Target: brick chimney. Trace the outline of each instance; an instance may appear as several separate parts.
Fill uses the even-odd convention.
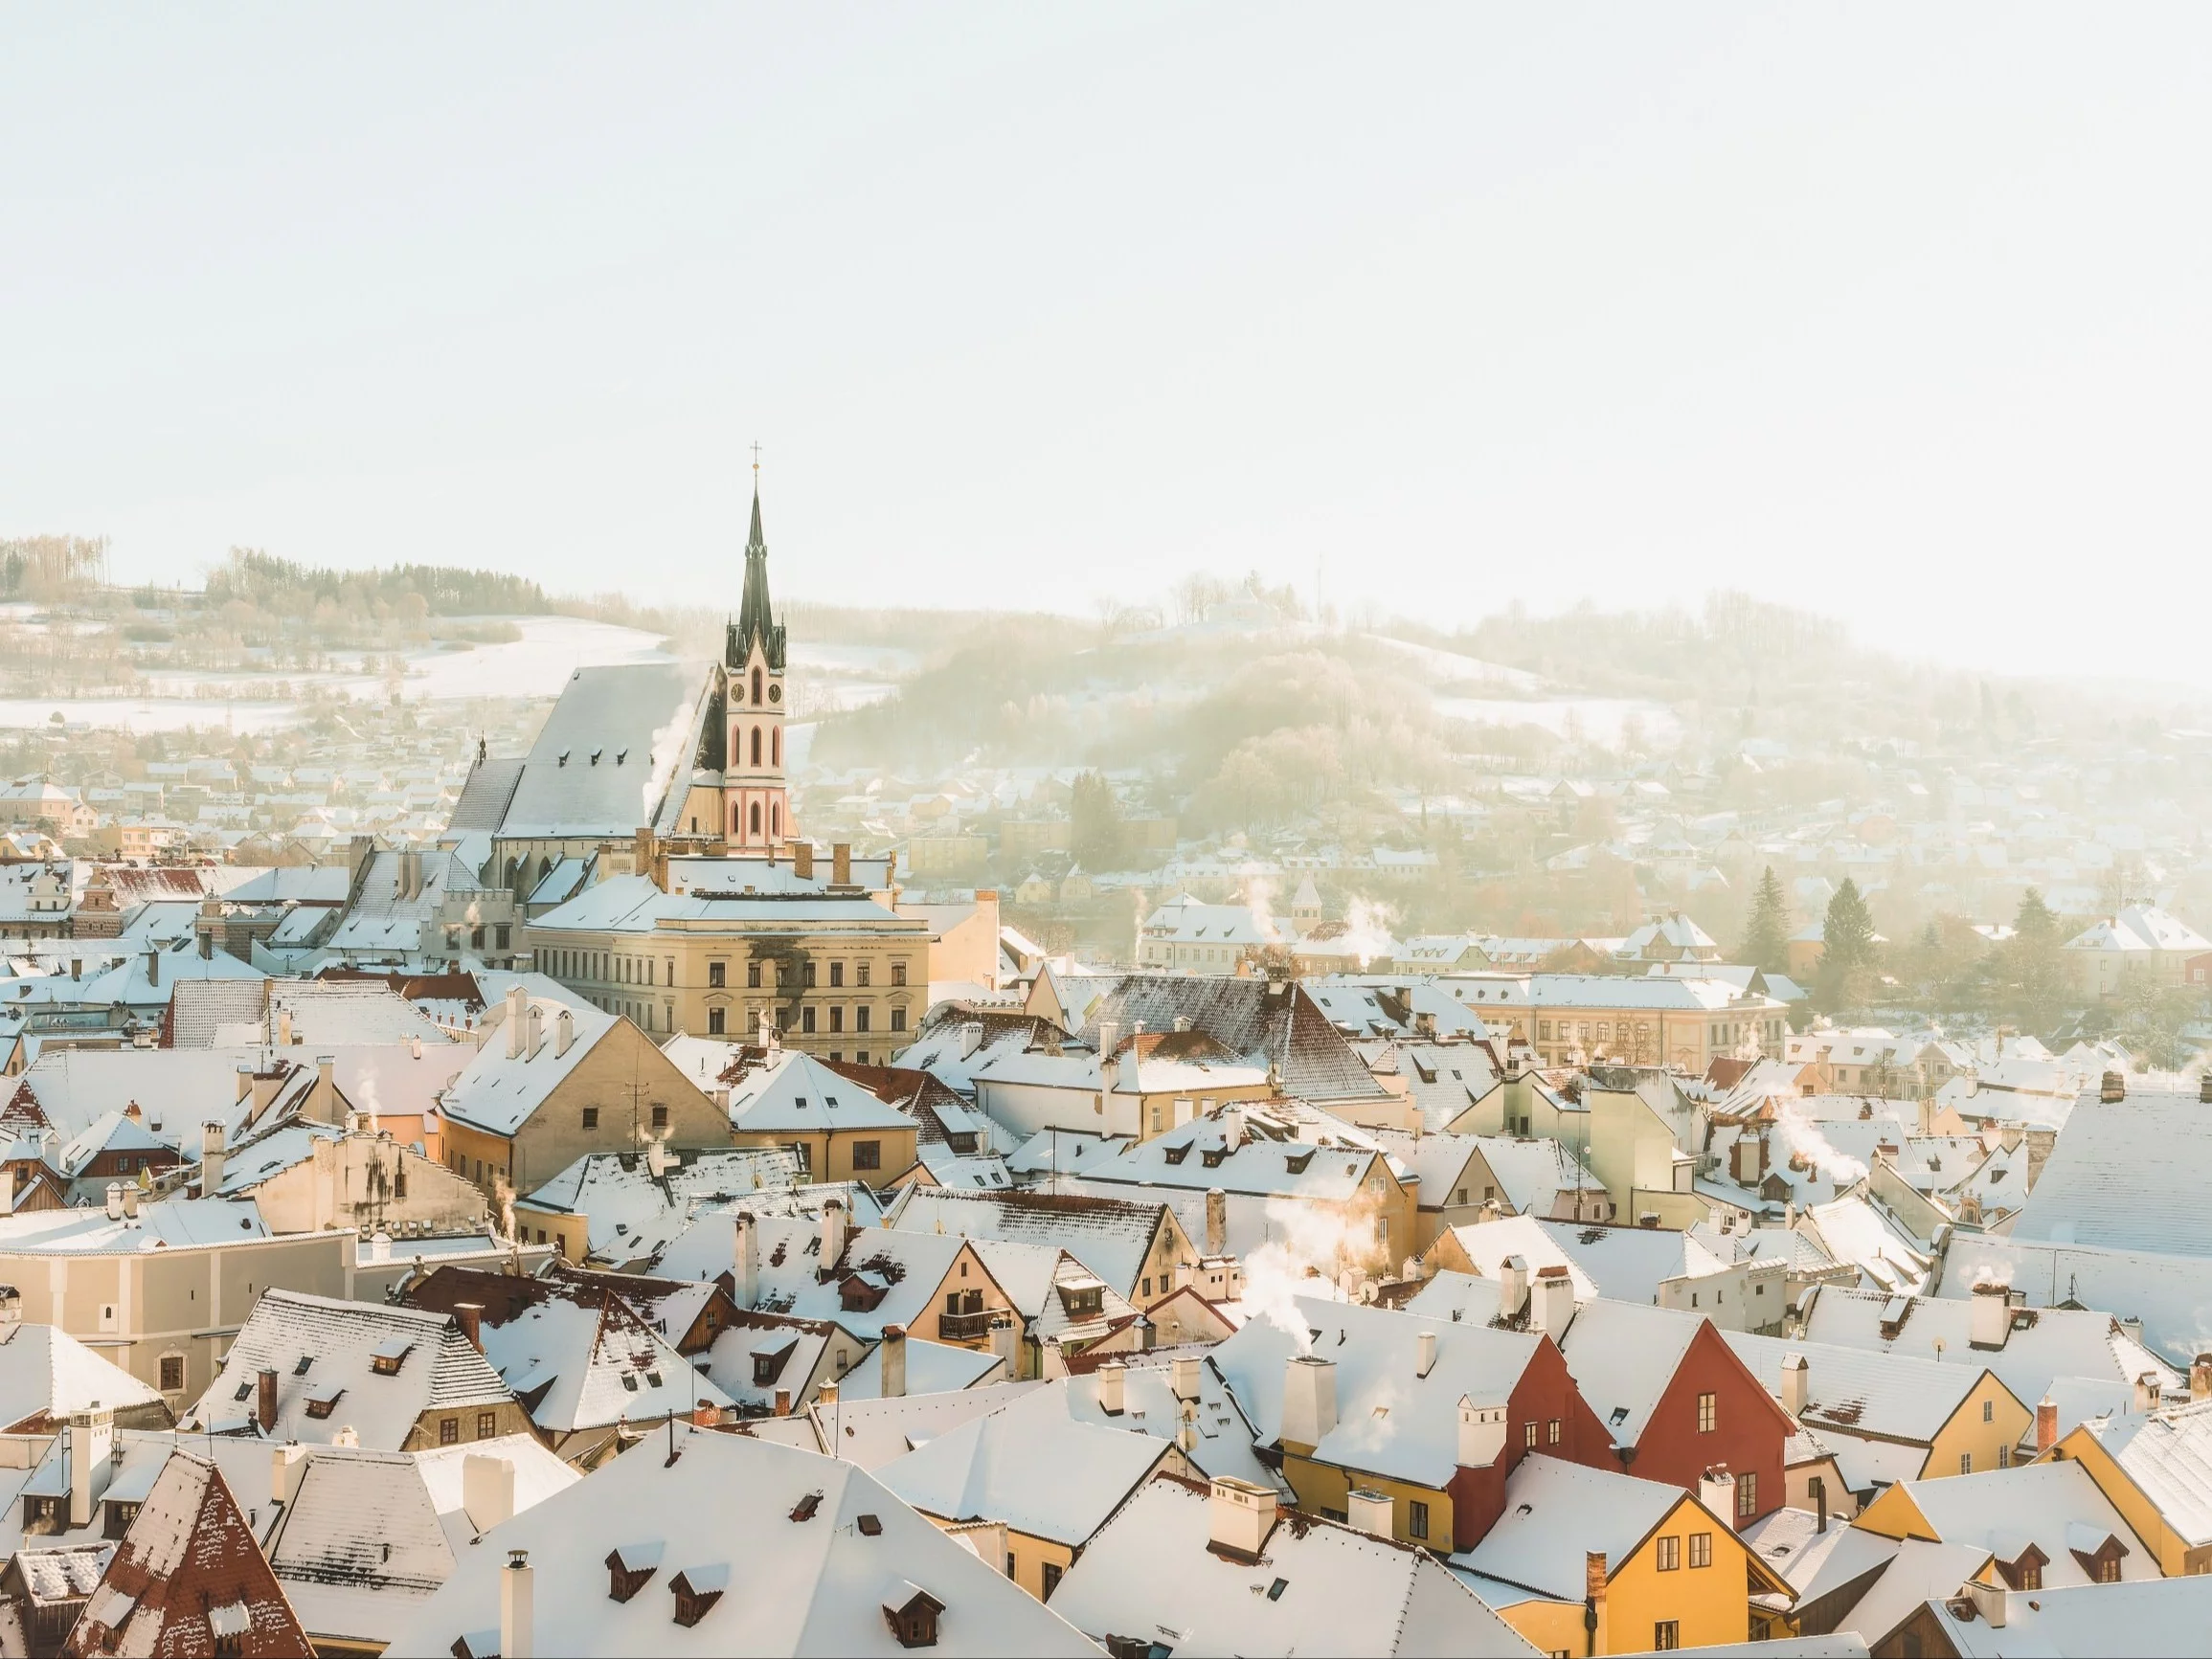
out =
[[[851,879],[851,849],[849,843],[838,842],[832,845],[832,885],[837,886],[849,886]]]
[[[801,881],[811,881],[814,875],[813,863],[814,848],[810,841],[801,841],[791,843],[794,872]]]
[[[263,1367],[257,1373],[257,1421],[264,1433],[272,1432],[277,1422],[278,1404],[278,1372],[272,1367]]]
[[[2046,1394],[2037,1405],[2035,1415],[2035,1446],[2039,1456],[2051,1450],[2058,1439],[2058,1411],[2054,1401]]]
[[[472,1347],[482,1354],[483,1344],[481,1330],[481,1319],[484,1309],[483,1305],[474,1303],[458,1303],[454,1309],[454,1316],[462,1332]]]

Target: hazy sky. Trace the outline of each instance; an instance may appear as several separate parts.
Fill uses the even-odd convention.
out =
[[[2209,660],[2205,467],[2212,445],[2212,9],[1997,6],[1161,6],[13,8],[0,44],[0,531],[109,533],[119,575],[189,578],[236,542],[322,563],[424,558],[526,570],[554,587],[735,604],[750,441],[759,439],[779,594],[864,601],[1088,607],[1094,594],[1155,592],[1190,565],[1283,578],[1441,619],[1528,602],[1648,602],[1728,584],[1843,615],[1862,636],[1978,661],[2157,672],[2162,648]]]

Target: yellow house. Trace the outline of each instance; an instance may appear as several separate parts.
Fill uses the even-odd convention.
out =
[[[1989,1552],[1998,1578],[2011,1589],[2056,1591],[2088,1584],[2130,1581],[2163,1577],[2144,1539],[2081,1468],[2069,1462],[2046,1461],[2023,1468],[1947,1479],[1901,1482],[1884,1491],[1851,1523],[1859,1530],[1890,1538],[1957,1545]]]
[[[734,1141],[739,1147],[782,1148],[797,1155],[807,1179],[815,1182],[856,1180],[878,1187],[914,1164],[919,1123],[878,1098],[866,1086],[796,1050],[771,1046],[762,1060],[748,1063],[729,1086],[728,1115]]]
[[[1478,1594],[1540,1651],[1585,1656],[1739,1644],[1774,1634],[1772,1613],[1752,1606],[1752,1595],[1792,1600],[1792,1590],[1721,1518],[1734,1513],[1732,1481],[1719,1469],[1704,1484],[1707,1499],[1673,1487],[1536,1453],[1523,1459],[1507,1482],[1504,1519],[1459,1559]]]
[[[2043,1454],[2051,1461],[2076,1462],[2154,1555],[2165,1577],[2212,1574],[2212,1516],[2207,1515],[2202,1494],[2212,1490],[2212,1398],[2200,1394],[2187,1405],[2163,1411],[2122,1415],[2083,1423]],[[2201,1357],[2192,1371],[2196,1379],[2212,1380],[2212,1366]]]

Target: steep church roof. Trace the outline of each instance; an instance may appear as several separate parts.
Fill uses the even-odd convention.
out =
[[[770,671],[781,674],[785,665],[785,627],[773,619],[767,573],[767,553],[762,527],[760,503],[756,483],[752,505],[751,525],[746,550],[746,570],[738,621],[729,626],[725,664],[733,670],[743,667],[756,639],[760,643]]]

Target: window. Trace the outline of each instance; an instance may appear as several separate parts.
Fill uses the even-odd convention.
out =
[[[1429,1537],[1430,1514],[1428,1503],[1419,1501],[1408,1501],[1408,1533],[1410,1537],[1424,1540]]]
[[[881,1170],[880,1151],[880,1142],[869,1140],[853,1142],[852,1167],[856,1170]]]
[[[810,989],[816,988],[818,983],[818,964],[810,960],[804,964],[803,973],[803,984],[805,988]]]
[[[747,964],[747,988],[759,988],[761,984],[761,963],[757,960],[749,960]]]
[[[1555,1418],[1546,1421],[1546,1443],[1553,1446],[1561,1445],[1563,1430],[1563,1420]]]
[[[829,1029],[832,1034],[838,1034],[844,1031],[844,1020],[845,1010],[842,1005],[832,1005],[829,1010]]]
[[[2008,1445],[1999,1445],[1998,1451],[1998,1463],[1999,1469],[2012,1468],[2012,1447]]]
[[[709,972],[708,984],[711,989],[725,988],[727,964],[718,961],[709,963]]]
[[[865,960],[856,964],[856,984],[862,988],[869,988],[871,981],[871,965]]]
[[[845,965],[841,960],[829,964],[830,983],[831,988],[842,988],[845,983]]]
[[[708,1009],[708,1034],[712,1035],[721,1035],[725,1033],[725,1010],[718,1007]]]
[[[496,1410],[483,1410],[478,1413],[477,1433],[478,1440],[486,1440],[498,1437],[497,1415]]]
[[[1679,1536],[1663,1536],[1656,1539],[1656,1566],[1658,1571],[1665,1572],[1679,1570],[1681,1565],[1681,1540]]]
[[[2023,1558],[2017,1566],[2018,1588],[2023,1590],[2039,1590],[2043,1588],[2041,1563],[2033,1558]]]
[[[1529,1449],[1533,1449],[1538,1446],[1539,1424],[1532,1420],[1524,1425],[1524,1446]]]
[[[817,1010],[813,1005],[802,1006],[801,1013],[801,1029],[802,1034],[812,1034],[816,1031],[817,1018]]]
[[[586,1131],[593,1131],[598,1129],[599,1117],[599,1109],[596,1107],[586,1107],[581,1109],[581,1128]]]
[[[1693,1569],[1710,1568],[1712,1561],[1712,1535],[1708,1532],[1691,1534],[1689,1539],[1689,1566]]]
[[[457,1417],[447,1417],[440,1420],[439,1431],[439,1440],[441,1446],[459,1444],[459,1421]]]
[[[495,931],[496,948],[503,952],[509,950],[511,938],[510,926],[506,924],[496,925]]]
[[[1711,1433],[1717,1430],[1717,1394],[1709,1392],[1698,1395],[1698,1428],[1700,1433]]]
[[[663,1104],[656,1104],[650,1108],[650,1126],[655,1130],[666,1130],[669,1123],[669,1108]]]
[[[750,833],[756,838],[761,832],[761,810],[759,801],[756,801],[751,804],[749,816]]]
[[[902,1007],[894,1007],[891,1013],[891,1029],[895,1032],[902,1032],[906,1030],[906,1010]]]
[[[1973,1472],[1974,1462],[1972,1451],[1960,1453],[1959,1466],[1959,1473],[1964,1474],[1969,1474]]]
[[[860,1033],[869,1033],[871,1028],[871,1009],[866,1005],[861,1005],[855,1009],[855,1030]]]
[[[1986,1424],[1994,1422],[1994,1400],[1986,1400],[1982,1402],[1981,1411],[1982,1421]]]
[[[1661,1651],[1676,1650],[1680,1648],[1679,1621],[1662,1621],[1655,1624],[1652,1647],[1654,1650]]]
[[[2093,1581],[2099,1583],[2115,1583],[2120,1581],[2120,1562],[2116,1556],[2108,1555],[2099,1557],[2094,1563]]]
[[[1736,1507],[1739,1519],[1749,1519],[1758,1513],[1756,1471],[1743,1471],[1736,1476]]]
[[[185,1360],[183,1356],[168,1355],[161,1357],[159,1371],[159,1386],[162,1392],[179,1392],[185,1387]]]
[[[908,971],[906,962],[901,961],[892,964],[892,984],[895,987],[904,987],[908,984],[907,975]]]
[[[1046,1562],[1042,1568],[1043,1598],[1048,1602],[1062,1579],[1062,1568],[1055,1563]]]

